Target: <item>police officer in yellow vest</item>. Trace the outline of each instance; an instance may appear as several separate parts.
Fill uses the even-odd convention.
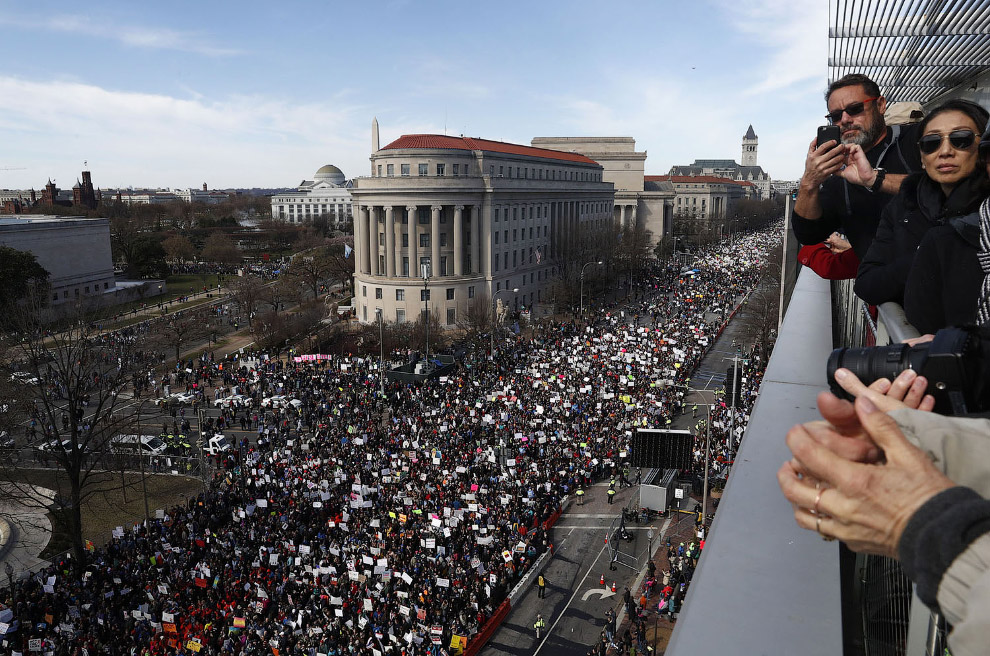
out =
[[[540,573],[537,578],[538,594],[538,598],[545,598],[545,590],[548,580],[543,573]]]
[[[583,487],[579,487],[577,491],[576,492],[576,497],[577,495],[579,505],[584,505],[584,497],[585,493],[583,489]]]
[[[534,623],[534,627],[536,634],[536,638],[539,639],[541,635],[542,630],[546,627],[546,623],[541,614],[537,613],[536,619]]]

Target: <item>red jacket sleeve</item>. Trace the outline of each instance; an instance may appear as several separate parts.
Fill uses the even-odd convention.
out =
[[[803,265],[811,269],[822,278],[832,280],[855,279],[859,265],[859,261],[854,251],[850,248],[838,254],[833,254],[824,243],[813,245],[803,246],[798,253],[798,261]]]

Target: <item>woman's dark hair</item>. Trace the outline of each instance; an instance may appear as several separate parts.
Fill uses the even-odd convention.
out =
[[[972,119],[977,128],[977,133],[982,133],[990,120],[990,113],[980,105],[971,101],[960,99],[951,99],[937,106],[930,111],[920,123],[919,130],[919,134],[923,135],[930,121],[937,115],[950,111],[957,111],[967,115]]]

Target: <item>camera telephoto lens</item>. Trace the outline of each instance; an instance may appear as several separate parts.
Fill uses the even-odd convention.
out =
[[[841,398],[849,400],[854,398],[838,385],[834,377],[835,372],[839,367],[851,370],[863,383],[868,385],[881,378],[892,380],[905,369],[920,371],[928,354],[928,343],[910,347],[906,343],[880,347],[842,348],[833,350],[827,361],[827,372],[828,382],[832,393]]]

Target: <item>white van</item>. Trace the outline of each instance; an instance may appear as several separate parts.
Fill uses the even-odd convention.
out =
[[[217,433],[211,437],[203,447],[204,451],[211,456],[216,456],[229,452],[233,447],[230,441],[222,433]]]
[[[110,443],[113,450],[122,453],[131,453],[136,454],[140,452],[147,455],[161,455],[166,451],[167,447],[163,440],[156,436],[150,435],[139,435],[129,434],[127,435],[120,435],[111,439]]]

